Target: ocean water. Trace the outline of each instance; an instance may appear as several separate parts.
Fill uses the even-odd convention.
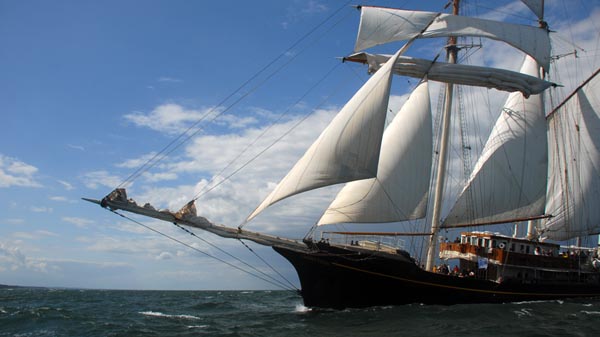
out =
[[[411,305],[342,310],[313,310],[303,306],[301,298],[294,293],[281,291],[127,291],[26,288],[0,288],[0,336],[316,336],[547,336],[597,336],[600,332],[600,300],[575,300],[497,304],[438,306]]]

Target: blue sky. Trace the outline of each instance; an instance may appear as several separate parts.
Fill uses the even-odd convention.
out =
[[[139,202],[176,210],[192,198],[250,142],[270,124],[275,123],[265,138],[223,175],[240,165],[309,113],[308,119],[256,162],[198,201],[198,212],[218,223],[236,226],[254,209],[316,137],[337,110],[368,77],[361,66],[342,64],[335,58],[351,54],[360,13],[340,1],[257,1],[253,2],[149,1],[0,1],[0,110],[4,120],[0,125],[0,283],[42,286],[154,289],[262,289],[271,285],[243,274],[84,201],[80,197],[102,198],[134,171],[137,165],[157,152],[202,115],[224,113],[213,123],[204,123],[198,135],[128,187],[129,195]],[[248,228],[302,238],[339,187],[333,187],[281,202],[253,221]],[[567,9],[555,1],[548,1],[547,20],[556,27],[569,27],[561,40],[572,40],[590,52],[580,54],[587,67],[597,67],[599,3],[581,1]],[[532,23],[534,18],[521,3],[505,1],[501,11],[492,12],[485,6],[469,8],[485,17],[508,17],[515,22]],[[166,223],[143,219],[144,223],[183,240],[213,255],[219,252]],[[485,63],[516,69],[522,55],[507,56],[497,52],[485,51]],[[240,244],[200,233],[197,234],[260,266]],[[255,248],[292,280],[296,277],[290,265],[267,248]],[[428,1],[426,9],[420,1],[385,1],[377,5],[437,10],[444,5]],[[391,105],[396,107],[415,80],[402,79],[396,83]],[[219,103],[283,52],[283,57],[220,107]],[[440,47],[440,40],[417,44],[414,55]],[[291,50],[287,49],[317,26],[315,31]],[[243,101],[224,112],[224,108],[242,96]],[[586,19],[582,25],[569,24],[572,18]],[[375,49],[392,53],[398,45]],[[316,86],[325,73],[333,69],[332,75]],[[284,67],[270,78],[268,74],[277,67]],[[282,112],[290,110],[281,120],[275,122]]]

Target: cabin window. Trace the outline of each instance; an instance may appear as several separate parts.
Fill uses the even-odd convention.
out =
[[[522,254],[525,250],[525,248],[523,244],[521,244],[520,247],[520,251]]]
[[[491,240],[491,246],[492,248],[496,248],[497,246],[497,241],[495,240]]]
[[[530,246],[526,246],[526,253],[529,254],[530,252]]]
[[[515,245],[513,242],[511,245],[510,251],[513,251],[514,253],[515,249]]]

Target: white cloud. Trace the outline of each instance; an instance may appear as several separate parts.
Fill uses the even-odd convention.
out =
[[[94,223],[94,221],[87,219],[76,217],[62,217],[62,220],[68,223],[70,223],[76,225],[76,226],[81,228],[85,228],[90,225]]]
[[[84,181],[85,186],[91,189],[96,189],[102,186],[108,187],[112,189],[119,185],[123,181],[120,177],[110,174],[106,171],[102,170],[100,171],[95,171],[87,173],[82,176],[82,180]]]
[[[32,233],[24,232],[16,232],[12,234],[13,237],[21,239],[34,239],[34,235]]]
[[[73,190],[74,188],[72,184],[68,182],[62,180],[58,180],[58,184],[59,182],[65,189],[66,190]]]
[[[85,151],[85,148],[83,146],[79,145],[67,144],[67,145],[69,148],[81,151]]]
[[[130,264],[122,262],[99,262],[70,259],[57,259],[29,256],[18,241],[10,242],[0,242],[0,272],[11,271],[3,274],[4,283],[37,286],[55,286],[101,288],[114,287],[119,284],[124,284],[118,279],[126,278],[133,268]]]
[[[122,163],[116,164],[115,166],[123,168],[136,168],[140,167],[150,161],[154,161],[158,159],[157,154],[157,152],[151,152],[147,154],[145,154],[137,158],[129,159]]]
[[[197,204],[198,212],[215,222],[231,225],[238,225],[258,204],[270,191],[277,182],[282,178],[330,121],[339,109],[335,108],[328,110],[319,110],[307,118],[302,124],[287,135],[274,146],[232,178],[201,198]],[[272,126],[266,134],[253,145],[249,147],[245,154],[240,155],[267,127],[246,129],[242,134],[203,135],[195,137],[185,149],[184,155],[177,159],[171,158],[168,164],[160,167],[161,172],[144,174],[148,182],[177,177],[168,175],[164,172],[181,174],[190,172],[192,176],[204,175],[215,178],[215,183],[220,181],[290,130],[302,116],[295,116]],[[174,182],[170,187],[161,187],[144,184],[140,190],[133,189],[127,194],[141,204],[148,202],[157,208],[166,208],[176,211],[207,187],[209,179],[202,179],[196,182],[190,179],[184,184]],[[285,208],[290,213],[306,215],[302,210],[315,209],[314,205],[312,207],[294,198],[294,203],[286,204]],[[320,209],[328,201],[320,200],[315,208]],[[265,228],[274,229],[266,222],[267,216],[261,222]],[[277,218],[286,216],[281,213],[269,213]],[[229,168],[222,170],[238,156],[240,156]],[[316,192],[328,194],[332,192]]]
[[[269,150],[230,179],[200,199],[197,203],[198,213],[217,223],[222,223],[236,227],[252,211],[294,164],[317,137],[339,109],[319,110],[307,118],[302,124],[287,135]],[[185,148],[185,157],[177,161],[171,161],[170,170],[183,173],[205,174],[214,178],[217,183],[245,163],[290,130],[302,117],[297,117],[272,126],[264,136],[253,145],[226,170],[222,170],[254,141],[268,127],[247,129],[241,134],[230,134],[198,136]],[[290,224],[292,231],[298,231],[294,224],[302,224],[301,230],[305,231],[315,221],[323,207],[331,200],[333,194],[338,187],[307,193],[301,198],[291,198],[280,203],[253,222],[252,228],[271,231],[275,230],[274,224],[285,222]],[[176,211],[195,196],[207,188],[208,179],[202,179],[195,184],[177,185],[169,187],[156,187],[144,185],[143,190],[130,193],[140,205],[149,202],[157,208],[167,208]],[[298,215],[294,221],[282,220],[291,215]]]
[[[328,11],[329,9],[325,4],[320,1],[314,0],[310,0],[308,1],[297,1],[292,4],[287,10],[286,20],[281,23],[283,29],[287,29],[291,24],[295,24],[302,21],[303,18]]]
[[[25,223],[25,219],[19,218],[11,218],[3,220],[4,223],[7,223],[13,225],[19,225]]]
[[[162,260],[173,259],[176,255],[183,258],[186,254],[177,253],[178,248],[189,252],[188,248],[183,247],[177,243],[148,230],[148,229],[140,227],[142,232],[131,235],[110,236],[102,235],[86,238],[79,238],[78,241],[85,242],[90,244],[86,249],[90,251],[112,254],[143,256],[155,260]],[[203,251],[211,251],[196,242],[198,242],[182,231],[174,226],[164,222],[151,221],[146,224],[165,234],[183,241]],[[178,262],[186,262],[179,259]]]
[[[169,260],[173,259],[173,254],[169,252],[163,251],[155,258],[158,260]]]
[[[38,230],[34,232],[37,233],[35,234],[42,236],[50,236],[55,237],[59,236],[59,235],[53,232],[48,231],[44,230]]]
[[[206,122],[213,120],[215,116],[220,115],[214,121],[214,125],[221,125],[233,129],[240,129],[257,123],[257,118],[250,116],[246,116],[242,117],[229,114],[218,115],[223,111],[223,107],[211,107],[198,110],[185,108],[181,105],[173,103],[159,105],[149,113],[137,112],[125,115],[124,118],[129,121],[140,127],[144,127],[167,134],[179,134],[184,132],[197,123],[196,128],[193,132],[204,126]],[[133,160],[120,165],[133,165],[137,162]],[[151,155],[149,153],[146,157]]]
[[[199,120],[207,119],[219,113],[219,109],[213,108],[209,108],[202,110],[187,109],[178,104],[168,103],[157,107],[147,114],[141,112],[137,112],[125,115],[124,118],[138,126],[145,127],[161,132],[171,134],[175,134],[182,133]]]
[[[57,237],[58,235],[56,233],[44,230],[35,230],[37,231],[27,232],[16,232],[12,234],[13,237],[21,239],[38,240],[47,237]]]
[[[181,79],[169,77],[161,77],[156,80],[159,82],[177,83],[179,83],[184,82]]]
[[[328,11],[328,7],[324,4],[318,1],[314,0],[310,0],[304,4],[306,4],[306,6],[300,11],[307,14],[316,14]]]
[[[30,211],[37,213],[51,213],[53,212],[53,208],[43,206],[39,207],[35,206],[30,206]]]
[[[152,173],[146,172],[142,175],[147,182],[154,182],[165,181],[174,180],[178,178],[178,176],[176,173],[170,172]]]
[[[219,125],[225,125],[233,129],[241,129],[257,123],[257,119],[251,116],[243,117],[239,117],[234,115],[228,114],[224,114],[215,119],[215,123]]]
[[[47,262],[37,259],[30,258],[25,255],[18,246],[9,244],[4,242],[0,242],[0,271],[10,270],[15,271],[21,269],[26,269],[38,272],[47,272]]]
[[[0,188],[5,188],[13,186],[28,187],[41,187],[41,184],[36,181],[35,176],[38,170],[36,167],[25,163],[17,159],[5,156],[0,153]]]

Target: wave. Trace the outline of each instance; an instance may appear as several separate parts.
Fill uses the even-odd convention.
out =
[[[600,315],[600,312],[598,311],[580,311],[583,313],[589,315]]]
[[[562,304],[565,302],[562,300],[531,300],[529,301],[511,302],[508,304],[520,305],[527,304],[531,304],[550,303],[555,303]]]
[[[294,312],[300,313],[304,313],[311,312],[312,310],[312,309],[301,304],[296,304]]]
[[[192,326],[187,326],[188,329],[203,329],[208,327],[208,325],[190,325]]]
[[[512,311],[520,318],[521,318],[525,316],[532,316],[531,309],[524,308],[518,311]]]
[[[140,312],[138,313],[146,316],[159,317],[169,318],[184,319],[195,320],[199,320],[202,318],[195,316],[182,314],[178,315],[172,315],[159,312],[147,311],[143,311],[145,312]]]

